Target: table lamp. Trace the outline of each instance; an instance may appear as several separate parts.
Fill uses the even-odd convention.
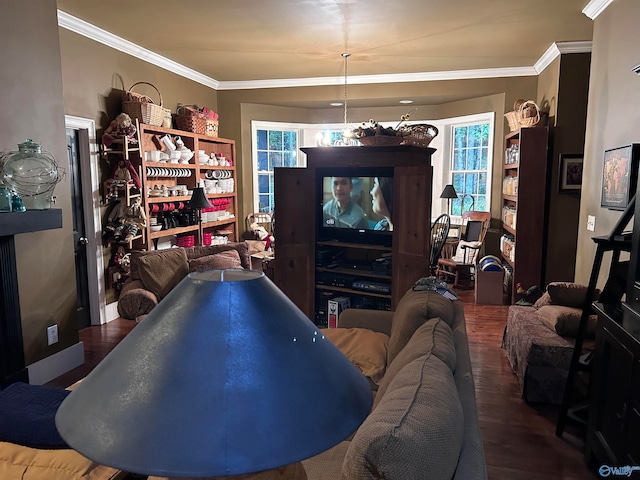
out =
[[[199,245],[203,246],[203,238],[202,215],[202,209],[207,208],[212,206],[206,196],[203,187],[194,187],[192,195],[189,204],[191,208],[197,211],[198,230],[199,236]]]
[[[95,462],[132,473],[165,477],[210,477],[240,475],[277,468],[316,455],[343,440],[358,428],[371,410],[372,396],[368,381],[361,373],[284,294],[263,273],[251,270],[227,269],[189,273],[112,351],[65,399],[56,414],[56,427],[69,446]]]
[[[456,191],[452,184],[447,184],[443,190],[440,196],[440,198],[446,198],[447,200],[447,214],[451,214],[450,206],[450,202],[452,198],[458,198],[457,192]]]

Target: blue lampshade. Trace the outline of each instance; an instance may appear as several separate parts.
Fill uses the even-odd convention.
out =
[[[71,447],[95,462],[138,474],[181,477],[229,476],[266,470],[296,462],[326,450],[354,432],[371,410],[372,396],[367,380],[322,334],[318,328],[261,272],[230,269],[191,273],[73,390],[60,407],[56,416],[56,424],[62,437]]]

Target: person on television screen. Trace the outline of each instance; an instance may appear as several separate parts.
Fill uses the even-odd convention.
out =
[[[392,189],[393,183],[393,179],[389,177],[374,177],[374,185],[371,191],[372,199],[372,211],[384,217],[376,223],[373,230],[380,231],[393,231],[393,225],[391,220],[393,208],[393,194]]]
[[[332,191],[334,198],[325,204],[323,208],[323,221],[325,226],[331,227],[361,229],[367,228],[368,224],[364,210],[359,205],[352,201],[351,194],[353,187],[352,179],[348,177],[332,177]]]

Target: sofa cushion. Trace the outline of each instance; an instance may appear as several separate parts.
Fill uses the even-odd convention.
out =
[[[57,450],[37,449],[0,441],[0,479],[42,480],[105,480],[115,478],[121,472],[113,468],[97,464],[83,456],[75,450],[67,449]]]
[[[138,265],[140,277],[146,288],[152,292],[161,300],[188,274],[188,264],[186,254],[184,248],[169,248],[171,249],[156,250],[140,256],[138,260]]]
[[[582,309],[558,305],[547,305],[536,309],[541,322],[561,336],[572,337],[576,338],[582,314]],[[590,315],[585,333],[585,338],[594,338],[597,319],[597,315]]]
[[[390,338],[388,348],[387,365],[390,365],[394,358],[404,347],[416,330],[424,323],[431,318],[439,317],[448,324],[451,325],[454,318],[454,311],[452,302],[436,292],[421,290],[423,291],[408,290],[400,301],[393,316]]]
[[[429,320],[419,327],[405,346],[387,367],[385,375],[378,383],[378,388],[374,402],[373,409],[382,401],[390,383],[397,374],[407,365],[417,358],[425,355],[432,355],[440,359],[448,366],[452,373],[455,373],[456,361],[456,352],[454,344],[452,331],[448,325],[439,318],[435,318]]]
[[[121,317],[132,320],[136,319],[138,316],[148,314],[158,304],[158,300],[155,294],[145,288],[142,280],[132,280],[125,283],[118,299],[117,307],[118,313]]]
[[[189,272],[215,269],[236,268],[242,268],[241,262],[237,250],[228,250],[216,254],[199,257],[188,260]]]
[[[584,304],[587,291],[587,286],[570,282],[553,282],[548,284],[547,288],[550,298],[550,304],[559,305],[576,308],[582,308]],[[595,292],[596,298],[599,293],[599,290]]]
[[[63,389],[17,382],[10,385],[0,392],[0,441],[5,441],[36,448],[68,448],[67,444],[60,436],[55,424],[55,415],[61,403],[71,391]]]
[[[234,476],[216,477],[207,477],[207,480],[215,480],[215,478],[219,478],[221,480],[307,480],[307,475],[301,462],[295,463],[269,470],[248,474]],[[150,476],[147,480],[174,480],[174,477],[162,477]],[[183,480],[198,480],[196,477],[179,477]]]
[[[342,467],[342,480],[415,479],[453,479],[462,445],[464,432],[464,417],[451,368],[434,355],[424,355],[409,363],[395,376],[382,400],[358,429],[350,445]]]
[[[185,251],[188,259],[191,259],[209,255],[213,255],[225,251],[234,250],[238,252],[241,262],[242,268],[249,269],[251,268],[251,264],[249,252],[249,247],[247,243],[243,241],[244,242],[231,242],[224,244],[219,244],[207,246],[197,246],[186,248]]]
[[[552,304],[551,303],[551,298],[548,291],[544,292],[542,296],[533,304],[534,309],[538,309],[543,306]]]
[[[364,375],[370,378],[376,385],[385,374],[387,353],[387,348],[389,337],[385,334],[362,328],[329,328],[321,330],[322,334],[336,346]]]

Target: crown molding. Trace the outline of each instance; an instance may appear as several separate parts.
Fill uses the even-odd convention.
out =
[[[399,74],[357,75],[348,77],[349,85],[360,84],[372,84],[418,82],[449,80],[472,79],[523,76],[533,76],[538,74],[533,67],[512,67],[506,68],[429,72],[423,72]],[[344,85],[344,76],[337,77],[319,77],[295,79],[271,79],[248,81],[226,81],[220,82],[219,90],[259,89],[268,88],[303,87],[313,86]]]
[[[614,0],[592,0],[583,8],[582,13],[589,17],[591,20],[595,20],[595,18],[601,14]]]
[[[58,26],[64,28],[120,51],[194,81],[214,89],[218,89],[220,85],[218,81],[169,59],[137,45],[85,21],[57,9],[58,21]]]
[[[191,80],[216,90],[232,90],[343,85],[344,76],[285,79],[271,79],[244,81],[219,81],[144,48],[58,9],[58,25],[73,32]],[[538,75],[561,53],[582,53],[591,51],[591,41],[587,42],[558,42],[553,44],[533,66],[430,72],[349,76],[349,84],[369,84],[421,82],[472,79],[529,76]]]
[[[592,50],[592,41],[577,41],[575,42],[559,42],[553,43],[534,65],[533,67],[537,74],[541,73],[556,58],[562,54],[579,53],[590,53]]]

